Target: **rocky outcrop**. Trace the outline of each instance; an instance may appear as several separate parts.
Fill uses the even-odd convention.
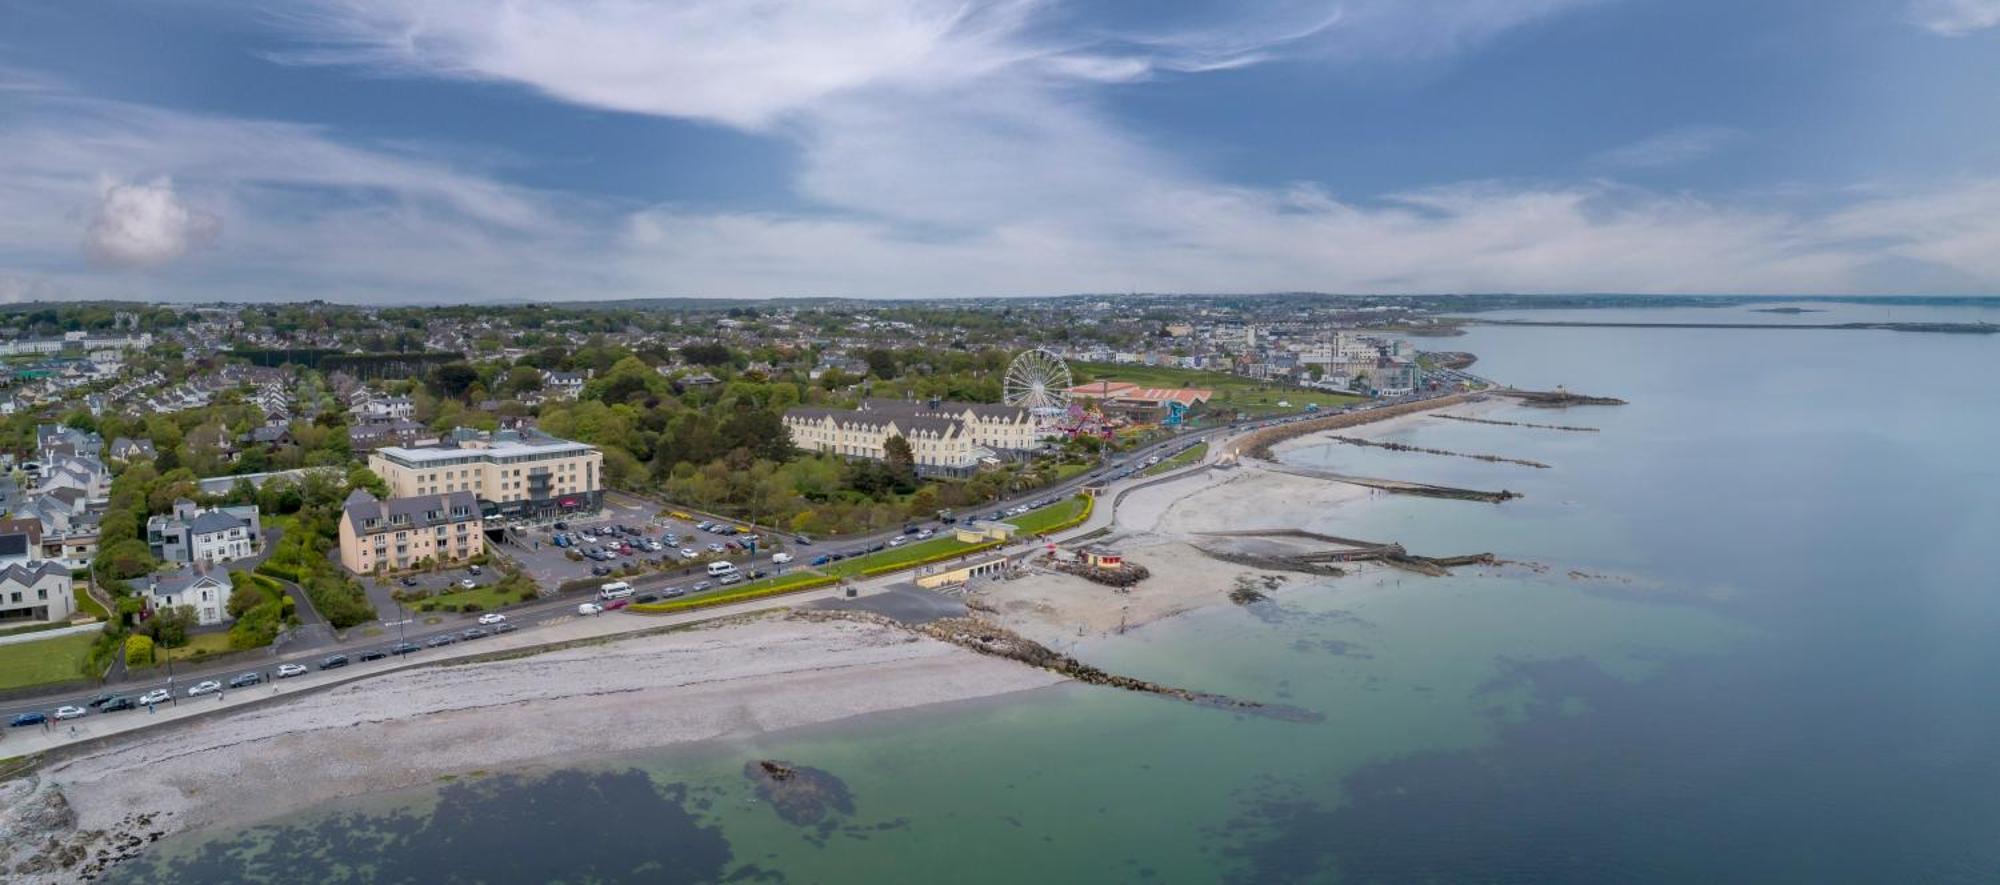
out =
[[[164,836],[163,830],[154,827],[152,814],[130,815],[110,830],[76,830],[76,817],[60,788],[32,774],[0,783],[0,880],[19,883],[88,881],[96,878],[116,863],[136,857],[142,848]]]

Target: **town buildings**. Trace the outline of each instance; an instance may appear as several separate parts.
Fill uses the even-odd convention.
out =
[[[474,493],[465,490],[379,500],[363,489],[352,491],[343,506],[339,529],[339,551],[342,566],[356,574],[409,569],[425,563],[460,562],[483,552],[484,536],[480,504]]]
[[[254,505],[201,509],[186,498],[174,502],[172,514],[151,516],[146,523],[147,542],[154,556],[167,562],[214,565],[250,557],[260,550],[261,530],[259,509]]]
[[[532,430],[502,430],[487,434],[461,430],[437,445],[424,447],[383,446],[370,454],[367,465],[388,484],[394,498],[428,496],[464,491],[474,494],[485,516],[543,517],[600,508],[602,493],[602,453],[594,446],[555,438]]]

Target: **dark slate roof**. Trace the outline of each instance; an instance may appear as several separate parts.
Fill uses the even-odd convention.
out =
[[[58,562],[51,560],[43,560],[27,564],[14,564],[0,570],[0,585],[7,584],[31,585],[52,574],[68,575],[68,570]]]
[[[28,533],[23,532],[11,532],[4,534],[0,534],[0,557],[16,557],[28,555],[29,539]]]
[[[356,489],[342,507],[357,534],[371,534],[366,522],[371,519],[381,520],[372,532],[426,528],[435,525],[469,521],[481,517],[476,496],[471,491],[457,491],[443,494],[396,498],[380,501],[364,491]],[[464,507],[466,515],[454,518],[451,513],[454,507]],[[394,524],[393,517],[404,516],[408,522]],[[434,510],[439,514],[435,522],[427,515]]]
[[[197,515],[187,523],[191,533],[199,535],[216,533],[238,528],[247,528],[250,522],[245,518],[219,510],[208,510]]]

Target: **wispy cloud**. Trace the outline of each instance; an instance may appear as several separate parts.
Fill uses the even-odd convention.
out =
[[[1910,0],[1910,14],[1913,21],[1923,28],[1943,36],[1960,37],[2000,26],[2000,0]]]
[[[1690,126],[1665,131],[1595,155],[1591,160],[1598,165],[1626,169],[1650,169],[1680,166],[1707,158],[1723,148],[1742,139],[1744,135],[1740,130],[1717,126]]]

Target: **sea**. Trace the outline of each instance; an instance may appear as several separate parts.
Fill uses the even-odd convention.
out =
[[[2000,883],[2000,336],[1867,331],[1477,327],[1421,346],[1477,353],[1476,372],[1517,386],[1619,397],[1629,404],[1550,410],[1506,404],[1479,413],[1485,419],[1595,428],[1591,432],[1424,420],[1381,437],[1417,446],[1541,461],[1549,468],[1323,443],[1287,452],[1289,461],[1348,472],[1523,494],[1502,504],[1380,495],[1320,513],[1270,503],[1274,519],[1319,532],[1399,543],[1422,555],[1491,552],[1509,563],[1435,578],[1399,572],[1291,581],[1262,603],[1219,605],[1072,648],[1103,668],[1179,686],[1303,707],[1321,716],[1310,723],[1252,716],[1106,688],[1070,685],[757,737],[520,771],[468,771],[418,790],[341,802],[243,829],[178,836],[109,875],[110,882],[677,882]],[[1827,313],[1768,314],[1741,307],[1510,313],[1509,318],[1666,322],[1998,321],[2000,309],[1803,304]],[[748,765],[767,758],[793,766],[801,790],[779,804],[760,794]]]

